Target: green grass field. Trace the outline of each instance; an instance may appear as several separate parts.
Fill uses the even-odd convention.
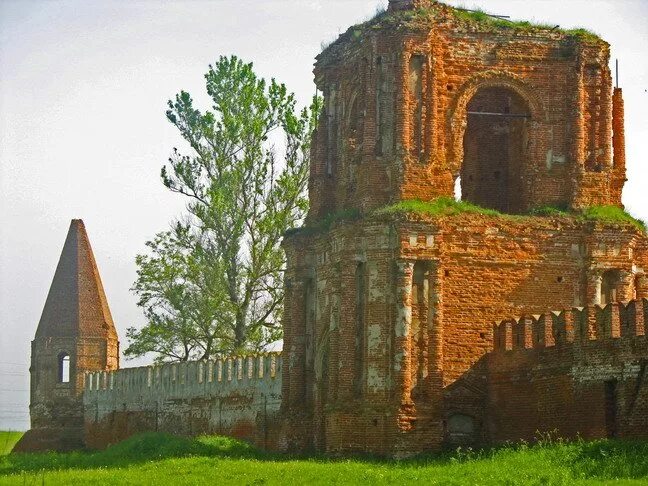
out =
[[[16,454],[0,456],[0,484],[252,484],[407,484],[420,483],[449,485],[500,484],[648,484],[648,442],[632,442],[610,441],[563,443],[559,441],[530,447],[525,445],[478,452],[462,451],[401,461],[392,461],[364,458],[337,460],[320,457],[297,458],[263,453],[244,443],[221,437],[182,438],[161,434],[150,433],[134,437],[101,452],[57,454]]]
[[[8,454],[21,437],[23,433],[22,432],[6,431],[0,431],[0,456]]]

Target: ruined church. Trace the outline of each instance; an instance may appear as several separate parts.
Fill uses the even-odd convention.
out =
[[[317,57],[314,81],[324,97],[324,108],[313,140],[309,213],[303,227],[287,233],[283,243],[287,256],[283,353],[120,369],[117,336],[83,224],[73,220],[32,346],[30,429],[16,450],[101,448],[138,432],[153,430],[189,435],[215,433],[243,438],[269,449],[406,456],[447,446],[492,444],[533,438],[550,430],[563,438],[648,437],[648,340],[645,328],[648,309],[648,236],[639,224],[586,216],[592,207],[622,207],[621,196],[626,177],[622,90],[612,86],[609,45],[594,34],[488,18],[428,0],[390,0],[387,11],[343,34]]]

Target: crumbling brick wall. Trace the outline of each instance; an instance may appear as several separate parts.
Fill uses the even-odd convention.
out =
[[[392,2],[390,10],[365,24],[352,27],[316,58],[315,81],[324,95],[324,111],[314,140],[310,187],[311,205],[310,222],[328,213],[356,207],[363,213],[394,201],[417,198],[425,201],[440,196],[452,196],[457,178],[461,177],[465,198],[470,200],[475,188],[494,187],[501,200],[475,197],[473,201],[514,213],[549,205],[578,208],[598,204],[621,205],[620,192],[624,181],[622,96],[617,89],[613,102],[608,43],[600,39],[547,28],[500,28],[459,18],[453,8],[434,2]],[[507,159],[503,167],[493,167],[485,160],[479,173],[466,172],[465,159],[477,150],[482,155],[490,150],[494,159]],[[613,154],[613,126],[617,153]],[[482,99],[490,90],[491,101]]]

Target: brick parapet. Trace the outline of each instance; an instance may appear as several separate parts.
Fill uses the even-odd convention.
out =
[[[235,356],[213,360],[181,362],[134,368],[125,368],[113,371],[89,372],[84,375],[84,400],[90,400],[98,396],[118,396],[123,393],[131,394],[135,393],[157,395],[176,395],[186,389],[189,393],[218,391],[231,392],[240,387],[248,387],[255,382],[281,383],[282,371],[282,353],[269,353],[261,355]]]
[[[594,345],[598,342],[612,339],[617,340],[632,340],[645,335],[646,317],[648,313],[648,298],[621,303],[611,303],[604,306],[596,305],[526,316],[502,321],[494,326],[494,353],[500,354],[512,351],[520,351],[545,348],[556,348],[566,346],[580,347]]]

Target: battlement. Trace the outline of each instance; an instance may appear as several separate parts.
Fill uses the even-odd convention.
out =
[[[271,381],[280,376],[282,362],[281,353],[270,353],[261,355],[237,356],[214,360],[183,362],[107,371],[86,373],[84,381],[84,395],[108,394],[117,391],[131,392],[139,390],[158,394],[160,390],[179,391],[182,387],[191,388],[199,387],[207,390],[216,388],[229,389],[243,385],[248,386],[254,381]]]
[[[646,335],[646,317],[648,313],[648,299],[640,299],[622,303],[611,303],[604,306],[596,305],[581,307],[505,320],[494,326],[494,352],[499,353],[518,350],[557,347],[567,345],[577,346],[594,341],[630,339]]]

